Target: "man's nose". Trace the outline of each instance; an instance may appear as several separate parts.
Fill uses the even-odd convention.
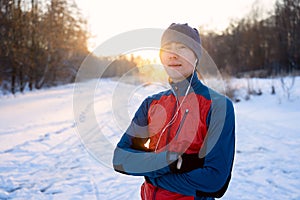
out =
[[[168,53],[168,58],[171,59],[177,59],[179,56],[176,52],[175,50],[169,50]]]

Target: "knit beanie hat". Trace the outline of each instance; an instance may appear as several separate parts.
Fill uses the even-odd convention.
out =
[[[186,23],[184,24],[172,23],[164,32],[161,39],[161,47],[162,47],[167,44],[173,42],[178,42],[183,44],[192,50],[195,54],[198,60],[198,64],[201,57],[201,41],[198,30],[196,29],[191,27]]]

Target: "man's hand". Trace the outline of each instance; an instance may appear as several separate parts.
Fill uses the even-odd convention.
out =
[[[185,153],[181,155],[177,153],[173,152],[169,153],[166,155],[170,154],[172,156],[173,160],[169,165],[171,172],[176,173],[183,173],[191,171],[198,168],[203,168],[204,160],[206,158],[199,158],[198,152],[197,154],[185,154]],[[174,159],[176,155],[177,159]]]

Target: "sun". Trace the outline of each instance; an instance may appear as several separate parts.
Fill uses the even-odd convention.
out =
[[[147,64],[160,64],[159,49],[141,49],[139,50],[134,51],[130,54],[133,55],[135,59],[136,57],[136,61],[138,61],[137,65],[139,66]]]
[[[131,54],[127,54],[128,58],[133,56],[134,62],[136,63],[139,73],[140,79],[142,79],[144,83],[145,82],[163,82],[167,81],[167,74],[163,66],[160,61],[159,53],[159,49],[142,49],[129,53]]]

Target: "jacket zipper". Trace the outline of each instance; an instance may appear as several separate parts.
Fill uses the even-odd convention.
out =
[[[188,112],[189,114],[189,109],[186,109],[185,111],[182,119],[176,132],[175,139],[177,140],[179,134],[181,130],[186,119]]]

